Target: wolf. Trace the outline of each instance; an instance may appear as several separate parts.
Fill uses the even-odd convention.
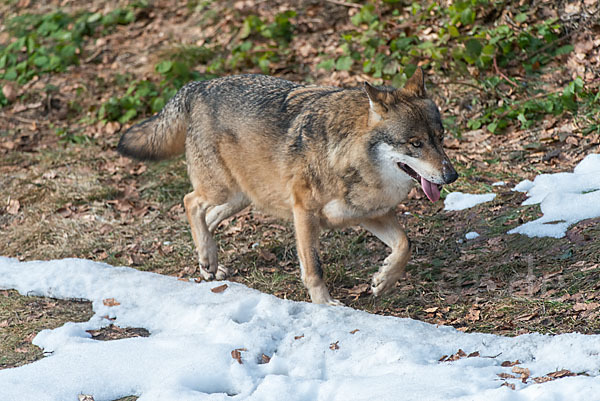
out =
[[[377,296],[390,291],[402,276],[410,254],[410,243],[395,214],[395,208],[406,198],[414,183],[419,183],[427,197],[434,202],[439,199],[441,186],[455,181],[458,176],[442,146],[444,130],[438,108],[426,93],[423,71],[419,67],[402,89],[364,83],[364,87],[344,88],[301,84],[270,76],[254,74],[231,76],[189,83],[182,87],[158,114],[133,126],[121,136],[117,149],[121,154],[141,160],[161,160],[185,153],[188,173],[193,189],[183,200],[198,255],[200,272],[204,279],[225,279],[230,272],[217,262],[217,246],[212,234],[220,222],[251,204],[269,214],[293,221],[302,280],[313,303],[340,305],[330,294],[324,280],[319,254],[319,233],[323,229],[360,225],[375,235],[390,248],[391,252],[372,279],[372,293]]]

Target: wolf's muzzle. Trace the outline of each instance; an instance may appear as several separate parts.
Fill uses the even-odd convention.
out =
[[[450,184],[457,180],[459,175],[458,174],[454,168],[449,164],[444,163],[443,170],[442,169],[443,179],[445,183],[446,184]]]

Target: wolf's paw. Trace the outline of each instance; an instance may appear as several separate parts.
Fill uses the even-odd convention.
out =
[[[310,296],[313,303],[320,304],[325,304],[333,306],[346,306],[342,302],[332,298],[324,284],[313,289],[309,289]]]
[[[229,269],[222,265],[218,265],[217,271],[215,277],[218,280],[223,280],[229,277],[230,275],[230,273]]]
[[[379,296],[386,293],[390,292],[395,286],[396,282],[404,275],[402,274],[394,275],[384,272],[378,272],[373,276],[372,283],[372,291],[374,296]]]
[[[325,304],[332,306],[345,306],[345,304],[337,299],[332,298]]]
[[[214,280],[215,278],[215,273],[211,272],[209,266],[201,263],[200,262],[199,267],[200,273],[203,279],[209,281]]]

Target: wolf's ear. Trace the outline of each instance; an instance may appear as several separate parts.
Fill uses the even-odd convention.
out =
[[[424,75],[423,71],[421,67],[417,67],[417,68],[411,77],[407,81],[403,89],[408,92],[418,97],[426,97],[426,91],[425,86]]]
[[[369,100],[370,107],[369,120],[370,123],[375,123],[381,120],[383,115],[388,112],[388,108],[385,103],[387,94],[386,92],[382,91],[366,82],[364,82],[364,89],[368,96]]]

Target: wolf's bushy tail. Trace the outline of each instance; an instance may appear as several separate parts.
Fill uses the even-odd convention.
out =
[[[188,121],[191,90],[191,85],[186,85],[170,99],[162,110],[156,115],[133,126],[126,131],[120,139],[117,149],[123,155],[141,160],[161,160],[176,156],[183,153],[185,149],[185,139],[188,126]]]

